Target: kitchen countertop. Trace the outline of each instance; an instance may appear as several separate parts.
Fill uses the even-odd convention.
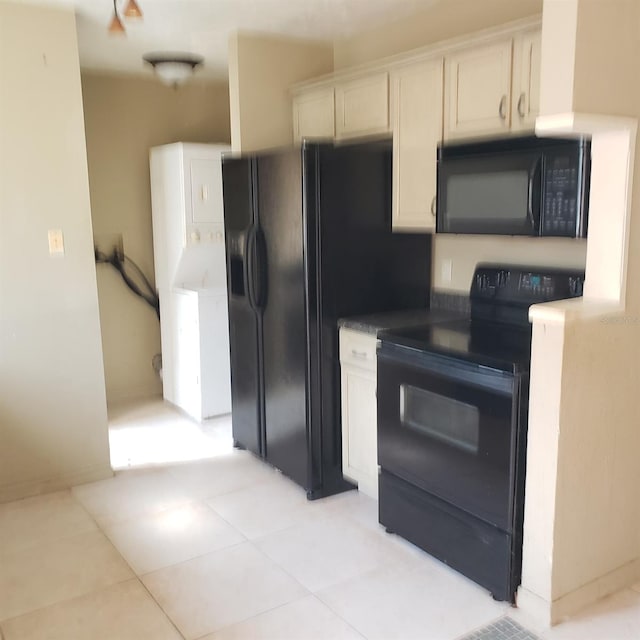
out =
[[[424,325],[436,322],[443,322],[460,318],[462,312],[446,309],[415,309],[411,310],[384,312],[338,319],[338,327],[370,334],[376,336],[382,330]]]

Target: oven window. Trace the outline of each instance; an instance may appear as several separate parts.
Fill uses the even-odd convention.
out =
[[[479,440],[480,418],[478,408],[474,406],[411,385],[400,384],[400,418],[403,426],[470,453],[477,454],[479,449]]]

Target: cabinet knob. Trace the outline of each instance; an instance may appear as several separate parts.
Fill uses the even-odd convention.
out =
[[[517,111],[520,118],[524,118],[526,116],[524,106],[526,95],[524,92],[520,94],[517,105]]]
[[[436,217],[436,202],[437,198],[438,197],[434,196],[431,203],[430,210],[433,217]]]
[[[507,116],[506,110],[507,96],[503,95],[500,101],[499,108],[499,115],[502,120],[506,120]]]

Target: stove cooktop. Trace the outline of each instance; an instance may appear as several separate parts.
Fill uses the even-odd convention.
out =
[[[388,330],[380,333],[378,337],[382,342],[420,353],[433,353],[451,358],[461,359],[479,365],[511,372],[526,371],[530,367],[531,329],[498,324],[461,319],[456,321],[440,323],[422,326]]]

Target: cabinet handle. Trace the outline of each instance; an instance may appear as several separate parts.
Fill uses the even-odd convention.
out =
[[[524,105],[524,102],[526,95],[524,92],[520,94],[519,99],[517,105],[517,111],[521,119],[525,117]]]
[[[506,120],[507,116],[506,112],[506,108],[507,96],[503,95],[500,101],[499,108],[499,115],[502,120]]]
[[[436,196],[434,196],[431,203],[430,210],[433,217],[436,217]]]
[[[363,359],[367,359],[367,352],[363,351],[358,351],[354,349],[351,350],[352,355],[356,358]]]

